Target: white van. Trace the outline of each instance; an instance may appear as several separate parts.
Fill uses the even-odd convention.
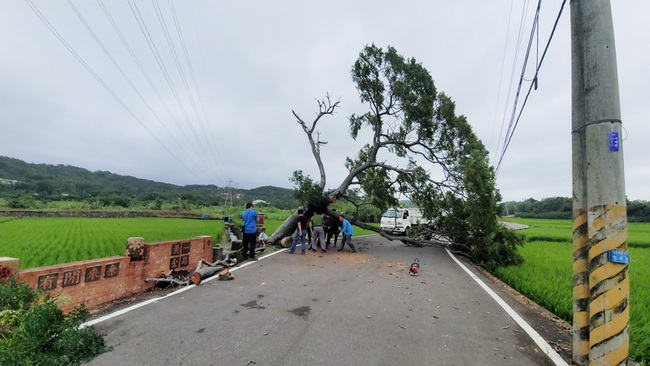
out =
[[[408,228],[420,224],[426,224],[427,222],[423,217],[419,208],[391,208],[382,215],[380,226],[381,229],[388,232],[395,233],[405,234]]]

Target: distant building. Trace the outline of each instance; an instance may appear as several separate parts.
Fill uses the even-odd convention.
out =
[[[19,183],[21,181],[16,180],[12,180],[0,178],[0,183],[7,185],[11,185]]]
[[[256,205],[263,204],[267,204],[269,203],[263,200],[255,200],[251,202],[253,203],[251,204]]]

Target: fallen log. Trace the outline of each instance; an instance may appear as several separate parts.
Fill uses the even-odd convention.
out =
[[[167,283],[171,285],[181,286],[185,286],[189,284],[189,279],[186,277],[174,276],[171,271],[168,273],[164,273],[162,274],[162,278],[149,278],[145,279],[145,282],[155,282],[159,283],[162,282]]]
[[[213,263],[208,262],[202,259],[199,260],[196,270],[190,275],[190,279],[195,285],[199,285],[202,279],[209,277],[222,270],[228,268],[237,264],[237,258],[229,258],[229,253],[224,260],[217,261]]]
[[[144,280],[146,281],[144,282],[164,282],[175,285],[180,286],[185,286],[189,284],[189,280],[181,280],[174,278],[148,278]]]

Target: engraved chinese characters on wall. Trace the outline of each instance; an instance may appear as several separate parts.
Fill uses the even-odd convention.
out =
[[[114,262],[116,263],[110,263],[106,265],[105,270],[105,278],[109,278],[117,276],[119,273],[119,267],[120,263],[118,262]]]
[[[174,257],[170,258],[170,269],[174,269],[179,267],[180,262],[179,261],[179,257]]]
[[[49,291],[55,289],[57,285],[58,277],[58,273],[47,273],[49,274],[42,275],[38,277],[37,288],[42,290]]]
[[[81,269],[76,269],[72,270],[66,271],[63,272],[63,276],[62,287],[66,287],[76,285],[80,283],[81,279]]]
[[[184,267],[189,265],[189,255],[191,248],[191,242],[186,242],[182,243],[176,243],[172,244],[171,248],[170,269],[176,269],[174,268]]]
[[[174,243],[176,244],[172,244],[171,249],[171,256],[176,256],[180,254],[181,250],[181,244],[179,243]]]
[[[188,266],[189,264],[189,255],[185,255],[180,257],[180,266],[183,267]]]
[[[91,267],[87,267],[85,271],[84,282],[91,282],[99,280],[101,277],[101,266],[95,266]]]

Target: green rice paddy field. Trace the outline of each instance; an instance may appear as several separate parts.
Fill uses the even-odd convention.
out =
[[[523,265],[499,268],[495,274],[509,285],[567,321],[572,322],[572,222],[567,220],[513,219],[506,220],[528,225],[530,228],[517,232],[526,237],[526,243],[519,250],[526,261]],[[630,356],[637,361],[650,362],[650,224],[638,223],[629,223],[628,228],[628,235],[630,258],[629,270],[630,282]]]
[[[20,258],[20,269],[106,257],[123,255],[128,237],[143,237],[146,242],[153,242],[191,238],[202,235],[212,235],[218,241],[224,231],[223,221],[182,219],[152,218],[42,218],[28,217],[19,219],[3,217],[0,220],[0,256]]]
[[[42,218],[28,217],[19,219],[11,217],[0,217],[0,257],[10,257],[19,258],[21,269],[113,256],[123,256],[128,237],[143,237],[146,242],[153,242],[184,239],[204,235],[212,235],[218,243],[225,229],[223,222],[214,220],[171,219],[165,218]],[[264,225],[269,235],[275,231],[284,220],[266,220]],[[355,227],[355,236],[371,233]]]
[[[225,229],[222,221],[179,219],[147,218],[106,219],[88,218],[24,218],[0,217],[0,256],[19,257],[21,269],[118,255],[123,255],[127,237],[143,237],[146,242],[152,242],[190,238],[202,235],[212,235],[218,242]],[[495,274],[516,289],[570,323],[572,319],[572,225],[570,220],[511,219],[531,227],[519,232],[528,239],[520,251],[527,261],[521,265],[498,269]],[[631,279],[630,300],[631,317],[630,324],[630,357],[648,364],[650,358],[650,224],[631,223],[628,227],[631,259],[629,273]],[[272,234],[283,221],[266,219],[265,224],[268,234]],[[373,233],[354,227],[356,236]]]

